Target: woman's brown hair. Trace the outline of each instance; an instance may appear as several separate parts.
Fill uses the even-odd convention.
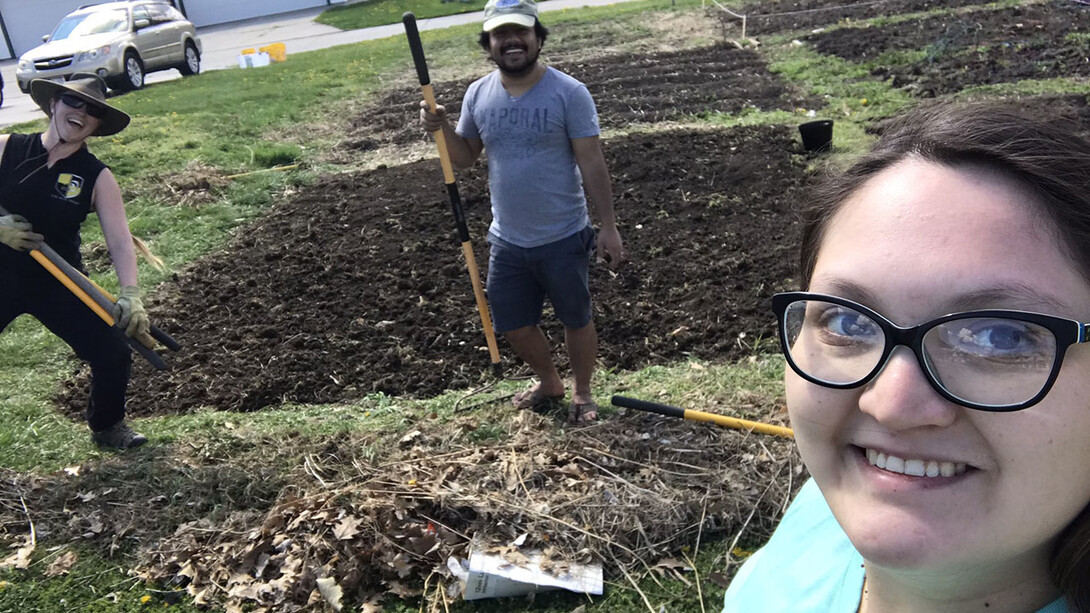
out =
[[[1090,283],[1090,144],[1077,121],[1031,115],[1011,104],[991,103],[958,104],[944,103],[918,109],[891,122],[873,148],[842,173],[825,177],[801,212],[802,232],[800,258],[802,283],[808,287],[827,226],[841,206],[875,175],[907,159],[916,159],[951,167],[984,167],[997,172],[1025,188],[1060,245]],[[1076,612],[1090,613],[1090,505],[1060,534],[1050,562],[1052,579]]]

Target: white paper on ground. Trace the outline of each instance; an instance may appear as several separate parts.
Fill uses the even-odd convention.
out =
[[[262,52],[261,53],[245,54],[240,54],[238,57],[239,67],[242,68],[259,67],[270,66],[270,57],[268,53]]]
[[[465,600],[471,600],[514,596],[560,588],[579,593],[601,595],[603,591],[603,574],[601,564],[582,565],[569,563],[566,574],[556,575],[540,568],[541,556],[540,552],[526,552],[529,561],[523,565],[515,565],[498,555],[471,551],[468,567],[452,558],[448,562],[448,566],[456,576],[465,581]]]

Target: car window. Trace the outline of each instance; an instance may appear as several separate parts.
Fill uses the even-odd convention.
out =
[[[169,6],[156,4],[149,4],[151,5],[146,5],[146,7],[151,16],[151,20],[152,24],[160,24],[172,21],[172,18],[168,11]]]
[[[171,20],[176,21],[187,21],[187,19],[180,11],[175,8],[170,6],[165,6],[166,9],[170,16]]]
[[[141,6],[133,7],[133,16],[134,24],[136,20],[143,19],[147,20],[151,23],[151,18],[147,11],[145,7]]]
[[[72,37],[78,37],[111,32],[121,32],[128,29],[128,22],[126,10],[118,10],[104,11],[68,16],[60,22],[50,37],[51,40],[61,40]]]

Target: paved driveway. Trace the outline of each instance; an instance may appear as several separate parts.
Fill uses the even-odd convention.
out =
[[[313,19],[325,9],[317,8],[307,10],[219,25],[199,28],[198,33],[203,46],[202,71],[237,68],[237,56],[242,49],[256,48],[276,42],[285,43],[289,63],[292,54],[362,41],[404,35],[401,23],[347,31],[316,23]],[[44,117],[29,95],[19,91],[15,79],[16,60],[0,61],[0,72],[3,76],[3,104],[0,108],[0,128]],[[419,30],[429,30],[482,21],[482,12],[464,14],[418,20]],[[560,9],[613,4],[623,0],[549,0],[538,4],[540,12]],[[177,70],[172,69],[149,74],[146,80],[147,84],[182,78]]]

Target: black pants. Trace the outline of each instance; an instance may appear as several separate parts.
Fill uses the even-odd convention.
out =
[[[0,269],[0,332],[21,314],[29,314],[73,348],[78,357],[87,362],[91,368],[91,389],[86,414],[91,430],[98,431],[106,429],[122,420],[125,412],[125,398],[131,371],[131,353],[123,332],[110,327],[58,281],[43,270],[20,275]]]

